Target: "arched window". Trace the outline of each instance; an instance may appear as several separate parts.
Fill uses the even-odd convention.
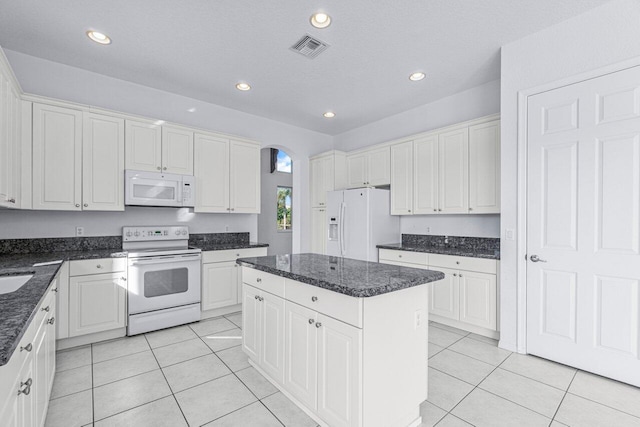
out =
[[[284,151],[271,148],[271,170],[272,174],[275,171],[285,173],[292,173],[292,161],[289,155]]]

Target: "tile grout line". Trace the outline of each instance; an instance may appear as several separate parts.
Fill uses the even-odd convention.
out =
[[[577,376],[577,369],[573,376],[565,391],[563,396],[552,418],[550,425],[552,424],[556,417],[562,404],[564,401],[568,393],[568,391],[576,376]]]
[[[93,344],[90,345],[91,363],[91,381],[92,411],[92,427],[95,423],[95,397],[94,388],[95,390],[94,383],[94,373],[93,352]]]

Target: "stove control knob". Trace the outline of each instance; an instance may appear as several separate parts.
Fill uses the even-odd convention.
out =
[[[126,235],[127,237],[131,237],[132,235],[131,231],[127,231]]]
[[[176,230],[175,234],[178,236],[179,234],[180,236],[180,230]]]
[[[182,233],[183,235],[187,235],[187,231],[185,230],[183,230]]]
[[[137,237],[140,236],[140,232],[138,231],[137,231],[133,234]]]

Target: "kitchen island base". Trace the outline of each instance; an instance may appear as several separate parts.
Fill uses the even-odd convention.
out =
[[[245,265],[243,271],[243,349],[254,367],[307,414],[322,426],[341,427],[362,427],[417,426],[421,424],[420,406],[427,398],[428,285],[424,284],[368,297],[354,297],[254,269]]]

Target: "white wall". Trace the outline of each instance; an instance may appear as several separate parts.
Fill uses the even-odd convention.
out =
[[[296,188],[307,188],[308,178],[308,156],[332,148],[332,137],[268,119],[171,93],[158,90],[9,50],[4,51],[22,87],[25,92],[163,120],[206,129],[247,137],[261,142],[263,146],[281,146],[291,155],[296,163],[296,170],[293,178]],[[294,200],[294,210],[300,214],[296,220],[300,227],[294,234],[294,251],[308,251],[310,238],[310,216],[308,194],[305,190]],[[217,230],[224,225],[224,214],[208,216],[202,223],[207,230]],[[22,222],[23,234],[32,228],[31,219]],[[253,216],[248,220],[255,231],[257,218]],[[188,108],[196,108],[196,112],[188,113]],[[59,213],[64,218],[71,213]],[[24,218],[37,218],[29,215]],[[132,216],[131,221],[137,220]]]
[[[401,216],[400,226],[402,234],[448,235],[449,236],[466,236],[496,238],[500,238],[500,216],[496,214],[488,214],[484,215],[425,215]]]
[[[124,212],[75,212],[53,211],[0,210],[0,239],[47,237],[70,237],[75,236],[75,227],[79,226],[84,227],[86,236],[116,236],[121,235],[123,226],[149,225],[188,225],[190,233],[241,232],[249,232],[251,240],[256,240],[257,232],[257,214],[220,214],[202,213],[194,214],[192,209],[184,208],[127,207]]]
[[[263,148],[261,151],[261,212],[258,216],[258,234],[260,242],[269,243],[268,255],[285,254],[292,252],[292,231],[278,232],[276,226],[277,214],[276,195],[278,186],[292,187],[292,200],[297,196],[297,190],[293,185],[292,174],[275,171],[272,174],[270,169],[271,161],[270,148]],[[293,163],[293,170],[297,166]],[[297,226],[294,221],[293,227]]]
[[[501,66],[501,107],[502,167],[501,188],[502,202],[501,220],[503,237],[508,229],[517,231],[518,225],[518,190],[517,186],[518,162],[517,138],[518,134],[518,92],[590,71],[612,64],[640,56],[640,2],[633,0],[616,0],[571,19],[502,47]],[[526,252],[518,253],[516,240],[503,239],[501,243],[501,346],[515,351],[517,340],[517,294],[516,289],[518,278],[517,262]]]
[[[459,93],[383,119],[338,135],[334,137],[334,146],[336,150],[348,151],[392,140],[414,134],[497,113],[500,111],[500,81],[496,80]]]

